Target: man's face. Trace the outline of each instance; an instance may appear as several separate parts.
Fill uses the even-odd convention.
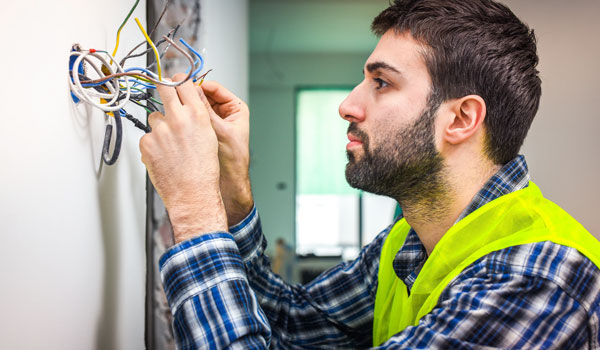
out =
[[[365,79],[357,86],[340,106],[339,111],[342,118],[349,121],[347,153],[349,162],[346,168],[346,178],[351,186],[375,193],[389,196],[401,201],[405,199],[416,200],[426,198],[432,199],[439,194],[443,164],[442,159],[435,145],[435,116],[439,103],[434,96],[430,96],[431,80],[426,66],[421,54],[422,47],[408,35],[398,35],[389,30],[381,38],[376,48],[367,60],[364,70]]]

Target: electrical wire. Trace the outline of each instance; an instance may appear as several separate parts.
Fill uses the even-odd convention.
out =
[[[166,12],[172,0],[166,0],[164,7],[159,17],[148,35],[138,18],[134,18],[146,41],[136,45],[119,63],[115,55],[119,48],[121,32],[138,5],[140,0],[136,0],[133,6],[117,30],[115,46],[112,55],[107,51],[91,49],[84,50],[77,44],[73,45],[69,60],[69,77],[68,81],[73,99],[77,103],[81,101],[101,110],[107,115],[114,117],[114,122],[106,124],[102,153],[103,162],[108,165],[114,164],[120,153],[123,135],[122,118],[129,120],[134,126],[147,133],[152,131],[148,126],[128,113],[124,108],[129,102],[143,108],[148,114],[158,111],[162,102],[152,96],[151,92],[158,84],[172,87],[176,87],[190,80],[203,82],[204,78],[211,70],[200,74],[204,67],[204,59],[202,55],[184,40],[180,37],[179,41],[184,47],[180,46],[173,40],[182,23],[174,27],[155,44],[151,38]],[[189,61],[189,67],[183,80],[175,82],[163,80],[163,73],[160,61],[172,46]],[[128,59],[149,54],[152,50],[156,59],[154,63],[146,67],[125,67],[125,63]],[[138,54],[132,54],[145,43],[151,47]],[[110,151],[111,143],[115,145],[111,155]],[[113,131],[115,131],[115,138],[113,142]]]
[[[115,56],[118,49],[120,39],[120,35],[121,31],[137,6],[140,0],[136,0],[135,4],[133,6],[124,20],[118,29],[116,38],[116,42],[115,47],[112,54],[113,58]],[[111,59],[111,63],[112,65],[112,61]]]
[[[199,53],[182,38],[179,39],[179,40],[188,50],[192,51],[193,54],[197,56],[200,61],[200,66],[196,69],[192,75],[195,76],[201,71],[204,65],[204,60],[201,54]]]
[[[145,37],[148,43],[152,48],[154,52],[156,59],[157,64],[158,80],[162,82],[162,73],[160,61],[160,56],[156,47],[149,36],[148,35],[137,17],[136,16],[135,20],[140,30]]]
[[[184,83],[189,80],[192,74],[192,70],[190,70],[188,74],[184,80],[176,82],[161,81],[156,79],[157,75],[153,73],[151,74],[147,74],[128,72],[123,72],[110,74],[94,80],[83,81],[82,83],[97,83],[113,79],[119,77],[128,76],[133,76],[138,78],[142,77],[154,83],[172,87],[178,86]],[[165,36],[163,36],[171,45],[187,58],[190,63],[190,66],[194,67],[194,62],[191,56],[169,38]]]
[[[122,108],[128,101],[131,94],[131,90],[129,84],[129,77],[125,77],[125,82],[126,90],[125,92],[126,98],[117,104],[115,104],[121,91],[118,81],[110,81],[103,85],[108,92],[104,93],[98,92],[97,90],[84,88],[79,78],[79,74],[77,74],[72,70],[70,76],[69,83],[72,91],[77,97],[93,106],[106,112],[113,112]],[[75,61],[72,67],[79,67],[83,60],[92,67],[99,76],[105,75],[101,68],[97,66],[96,62],[88,58],[90,56],[96,59],[102,63],[102,67],[112,74],[116,74],[112,66],[103,56],[90,50],[86,52],[80,51],[74,51],[70,54],[78,57]],[[122,67],[115,61],[112,62],[116,65],[117,72],[123,73]],[[97,98],[107,100],[107,103],[98,103]],[[86,81],[90,83],[96,83],[93,81]]]
[[[123,109],[122,108],[119,112],[121,117],[125,117],[125,118],[133,123],[135,127],[147,133],[151,132],[151,129],[142,122],[128,113]]]
[[[143,41],[137,45],[132,49],[129,52],[122,60],[120,64],[123,66],[124,65],[124,61],[130,58],[140,56],[150,52],[152,50],[149,49],[140,54],[132,56],[132,53],[145,43],[147,41]],[[151,31],[150,30],[149,36],[152,37],[152,35],[157,28],[162,19],[166,12],[172,0],[167,0],[159,17]],[[181,25],[182,24],[178,24],[175,28],[170,31],[167,35],[168,37],[172,33],[173,37]],[[160,40],[156,45],[160,45],[164,41]]]
[[[143,105],[137,101],[133,100],[131,100],[131,102],[145,109],[147,113],[153,113],[154,111],[149,108],[148,107]]]
[[[103,145],[102,158],[105,164],[109,165],[113,165],[116,161],[120,153],[122,141],[122,124],[121,120],[120,113],[114,113],[113,115],[115,120],[116,130],[116,135],[115,144],[112,156],[109,156],[110,152],[110,146],[112,135],[112,130],[113,126],[109,124],[106,125],[104,141]]]
[[[209,69],[208,71],[203,74],[199,76],[194,78],[193,81],[194,82],[199,81],[197,85],[200,86],[203,82],[207,74],[208,75],[212,70],[213,69]]]

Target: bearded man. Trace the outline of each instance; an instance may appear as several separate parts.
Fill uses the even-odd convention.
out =
[[[266,244],[252,198],[248,173],[248,109],[244,103],[217,83],[207,82],[195,89],[189,82],[175,88],[159,86],[166,114],[155,113],[150,116],[152,131],[141,139],[142,159],[171,217],[176,243],[160,260],[163,283],[175,318],[174,328],[179,348],[284,349],[360,349],[368,347],[414,349],[600,349],[600,243],[568,214],[544,197],[530,178],[525,159],[518,153],[538,108],[541,90],[534,33],[505,6],[490,0],[398,0],[374,19],[372,29],[381,38],[364,66],[364,79],[339,107],[340,116],[349,122],[346,177],[351,186],[397,199],[404,214],[366,246],[355,261],[341,264],[329,270],[307,285],[290,286],[272,273],[264,253]]]

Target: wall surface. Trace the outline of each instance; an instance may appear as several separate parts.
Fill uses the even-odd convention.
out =
[[[206,67],[213,70],[207,77],[208,80],[216,80],[243,100],[248,101],[249,62],[248,27],[248,0],[203,0],[201,9],[202,15],[201,34],[200,41],[206,49],[205,55]]]
[[[134,1],[82,2],[61,0],[52,2],[37,2],[35,6],[18,2],[7,3],[0,14],[0,27],[7,36],[3,44],[7,49],[0,58],[4,83],[0,88],[5,103],[2,110],[0,134],[1,155],[0,188],[0,275],[3,281],[0,296],[0,349],[144,349],[145,235],[145,169],[140,160],[138,145],[142,132],[123,119],[124,139],[120,157],[115,166],[101,166],[100,155],[106,121],[103,113],[80,104],[75,106],[70,98],[67,74],[69,50],[74,42],[86,48],[113,50],[117,30]],[[244,99],[248,99],[248,61],[247,0],[202,0],[200,48],[205,47],[205,67],[214,71],[207,78],[218,80]],[[121,34],[118,58],[143,39],[132,18],[137,17],[145,24],[146,1],[142,0]],[[146,113],[133,105],[126,110],[143,120]],[[145,66],[145,58],[128,60],[128,65]]]
[[[142,133],[125,120],[123,147],[116,165],[100,167],[100,154],[105,124],[103,113],[80,105],[74,106],[70,97],[67,74],[70,46],[78,41],[84,48],[113,49],[117,30],[134,1],[82,2],[59,0],[30,3],[14,1],[6,3],[0,14],[0,28],[6,34],[0,64],[3,68],[3,83],[0,88],[3,101],[0,134],[1,155],[0,190],[0,274],[2,281],[0,296],[0,349],[144,349],[144,264],[145,170],[140,160],[137,142]],[[121,34],[120,55],[143,39],[132,18]],[[142,0],[133,14],[145,24],[145,1]],[[145,118],[142,109],[132,107],[127,110],[140,118]],[[144,64],[143,58],[131,64]]]
[[[600,23],[597,18],[600,13],[600,2],[595,0],[562,1],[558,0],[538,0],[532,1],[506,0],[506,4],[523,20],[533,28],[538,38],[539,69],[542,81],[542,96],[540,108],[529,133],[522,151],[526,156],[533,181],[538,184],[546,196],[571,214],[600,240],[600,188],[597,183],[600,172],[600,136],[600,110],[597,105],[600,79]]]

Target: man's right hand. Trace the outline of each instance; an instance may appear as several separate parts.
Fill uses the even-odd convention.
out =
[[[220,169],[220,187],[229,225],[235,225],[244,219],[249,213],[254,205],[251,190],[249,176],[249,110],[247,104],[218,83],[213,81],[206,81],[197,89],[201,98],[209,111],[211,122],[219,143],[218,150]]]

